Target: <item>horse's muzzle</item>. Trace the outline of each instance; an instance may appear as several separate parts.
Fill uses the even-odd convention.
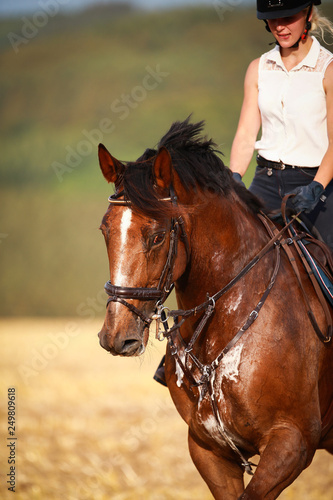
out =
[[[113,355],[128,356],[139,356],[144,352],[145,348],[143,341],[143,339],[134,334],[121,335],[119,334],[112,340],[110,335],[102,329],[98,334],[100,343],[102,347]]]

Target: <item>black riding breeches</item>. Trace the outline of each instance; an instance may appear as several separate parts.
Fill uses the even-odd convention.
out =
[[[292,192],[297,187],[309,184],[313,180],[318,168],[300,168],[280,170],[257,166],[255,175],[249,189],[253,193],[261,199],[268,210],[277,210],[281,208],[281,203],[284,196],[288,193]],[[333,181],[331,181],[325,190],[324,195],[313,211],[308,214],[301,214],[301,218],[313,225],[320,234],[322,238],[333,251]]]

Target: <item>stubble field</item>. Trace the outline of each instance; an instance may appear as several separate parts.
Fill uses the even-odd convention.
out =
[[[96,335],[102,323],[102,319],[87,321],[75,319],[39,320],[8,319],[0,321],[2,345],[2,361],[0,370],[1,430],[0,465],[0,497],[5,499],[30,500],[208,500],[212,498],[192,463],[187,450],[187,430],[172,404],[167,390],[152,380],[152,376],[165,348],[165,343],[151,342],[147,353],[140,359],[113,358],[101,349]],[[279,497],[285,500],[331,500],[333,496],[333,458],[325,452],[318,452],[313,463],[292,486]],[[8,388],[15,388],[15,494],[9,491],[6,476],[9,471],[8,457],[7,402]]]

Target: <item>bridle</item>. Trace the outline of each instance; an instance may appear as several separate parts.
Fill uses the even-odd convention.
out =
[[[169,248],[167,258],[158,283],[157,287],[125,287],[113,285],[111,281],[107,281],[104,288],[109,297],[107,301],[107,307],[110,302],[118,302],[122,304],[139,317],[149,326],[154,319],[156,319],[156,315],[148,316],[141,311],[131,303],[125,299],[135,299],[143,301],[155,301],[156,307],[160,311],[163,304],[173,289],[173,272],[175,260],[177,255],[178,242],[180,238],[184,243],[187,256],[187,263],[189,260],[189,242],[185,230],[184,220],[181,216],[171,217],[169,240]],[[121,191],[110,196],[108,200],[111,205],[131,206],[132,202],[126,199],[124,191]],[[176,207],[177,203],[177,199],[172,186],[170,188],[170,196],[166,198],[161,198],[160,201],[165,202],[170,202]]]

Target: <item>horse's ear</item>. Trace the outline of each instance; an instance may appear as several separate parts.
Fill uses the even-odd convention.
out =
[[[104,178],[110,183],[115,183],[121,174],[124,169],[124,165],[110,154],[103,144],[99,144],[98,151],[99,162]]]
[[[157,187],[163,191],[169,189],[172,179],[172,162],[171,157],[168,151],[165,147],[161,147],[158,152],[153,166],[154,174]]]

